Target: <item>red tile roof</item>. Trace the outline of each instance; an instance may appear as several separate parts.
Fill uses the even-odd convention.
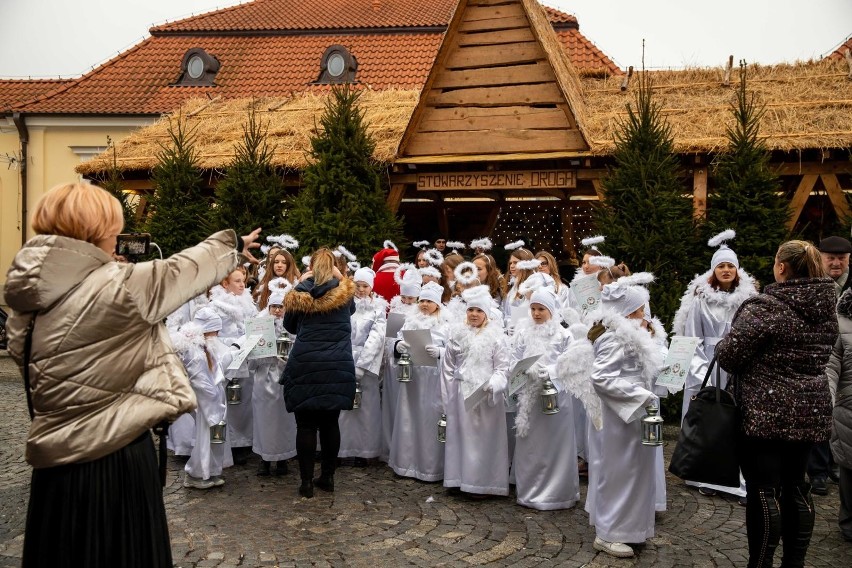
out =
[[[333,11],[339,8],[345,15],[348,6],[370,7],[371,0],[326,0],[321,11],[305,0],[258,0],[152,29],[152,36],[89,73],[20,107],[21,112],[37,114],[159,114],[172,111],[188,98],[207,95],[234,98],[257,96],[283,96],[317,87],[310,85],[318,78],[322,55],[330,45],[344,45],[358,60],[357,81],[376,89],[419,89],[425,81],[442,40],[446,24],[433,28],[380,30],[379,22],[394,26],[405,24],[403,15],[418,23],[446,21],[457,0],[381,0],[381,9],[373,19],[364,18],[361,23],[377,26],[370,29],[340,31],[331,29],[326,33],[293,31],[294,26],[330,25],[337,21],[353,22]],[[580,33],[574,17],[554,10],[548,10],[551,21],[557,19],[556,32],[577,69],[587,73],[620,73],[613,62]],[[187,49],[201,47],[221,63],[214,86],[202,87],[174,86],[180,75],[181,61]],[[250,26],[258,25],[265,15],[267,31],[248,31]],[[393,17],[380,18],[386,9]],[[289,6],[293,11],[281,12],[282,6]]]
[[[26,102],[38,96],[55,89],[60,86],[71,82],[71,80],[52,79],[42,80],[32,80],[0,79],[0,112],[15,106]]]
[[[151,34],[181,32],[220,31],[259,31],[379,28],[446,27],[459,0],[324,0],[320,3],[301,0],[256,0],[252,2],[157,26],[151,29]],[[549,17],[553,23],[577,23],[574,16],[546,7]]]
[[[834,51],[829,55],[830,58],[837,59],[845,59],[845,52],[847,49],[852,50],[852,36],[851,36]]]

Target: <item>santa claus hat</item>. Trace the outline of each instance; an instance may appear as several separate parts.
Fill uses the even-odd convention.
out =
[[[372,267],[374,271],[378,271],[385,262],[399,262],[400,258],[397,250],[392,248],[384,248],[376,253],[373,257],[372,261],[373,261]]]

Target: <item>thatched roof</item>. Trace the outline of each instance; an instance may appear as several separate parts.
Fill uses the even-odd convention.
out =
[[[222,169],[230,162],[235,143],[239,142],[249,106],[254,105],[259,117],[268,125],[270,142],[275,147],[274,162],[279,167],[302,169],[307,164],[309,141],[326,100],[323,94],[301,94],[287,99],[191,100],[170,116],[135,132],[117,144],[117,162],[121,170],[149,170],[156,164],[160,145],[168,142],[168,120],[180,117],[196,129],[200,166],[206,169]],[[767,108],[760,132],[769,149],[787,151],[800,149],[852,147],[852,84],[847,77],[848,69],[844,61],[824,60],[818,63],[768,66],[751,65],[748,69],[748,87]],[[733,71],[729,87],[722,86],[723,68],[652,72],[655,98],[672,128],[676,151],[682,153],[715,152],[725,147],[725,127],[731,123],[730,107],[739,78],[738,69]],[[625,105],[633,100],[637,82],[634,77],[626,92],[620,91],[621,77],[601,78],[581,78],[586,109],[585,124],[591,146],[590,155],[606,155],[612,151],[614,130],[626,114]],[[377,143],[374,159],[388,164],[394,160],[398,145],[417,102],[418,91],[368,91],[364,92],[360,100],[369,128]],[[80,165],[76,170],[86,176],[107,170],[112,162],[112,151]]]

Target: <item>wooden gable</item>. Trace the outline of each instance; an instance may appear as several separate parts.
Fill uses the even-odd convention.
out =
[[[579,79],[537,0],[460,0],[414,112],[400,143],[398,154],[401,162],[437,162],[486,159],[525,159],[579,154],[590,149],[582,127],[582,91]]]

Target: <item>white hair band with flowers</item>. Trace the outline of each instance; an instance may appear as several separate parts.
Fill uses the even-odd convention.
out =
[[[431,243],[427,240],[420,240],[422,241],[417,241],[413,242],[413,246],[419,248],[423,248],[428,247]]]
[[[611,257],[603,255],[593,256],[588,260],[589,264],[600,267],[604,269],[608,269],[615,266],[615,260]]]
[[[434,248],[426,251],[424,258],[433,266],[439,266],[444,262],[444,258],[441,252]]]
[[[535,259],[517,261],[515,266],[519,269],[524,270],[535,270],[539,268],[542,263],[540,259]]]
[[[734,239],[736,236],[736,232],[732,229],[727,229],[716,235],[708,240],[708,246],[713,247],[717,247],[724,244],[728,241]]]
[[[347,249],[343,245],[339,245],[336,250],[341,254],[346,257],[348,261],[352,262],[357,260],[356,256]]]
[[[523,240],[519,240],[514,242],[504,245],[504,249],[508,251],[512,251],[521,248],[526,244]]]
[[[483,251],[488,251],[493,248],[493,244],[490,238],[484,237],[485,238],[475,239],[470,243],[470,248],[475,250],[480,249]]]
[[[478,268],[474,263],[467,261],[461,263],[455,268],[454,273],[457,282],[465,286],[468,286],[477,282],[478,282]]]
[[[383,248],[386,249],[392,249],[398,252],[398,248],[397,247],[393,242],[389,240],[385,240],[383,244]]]

